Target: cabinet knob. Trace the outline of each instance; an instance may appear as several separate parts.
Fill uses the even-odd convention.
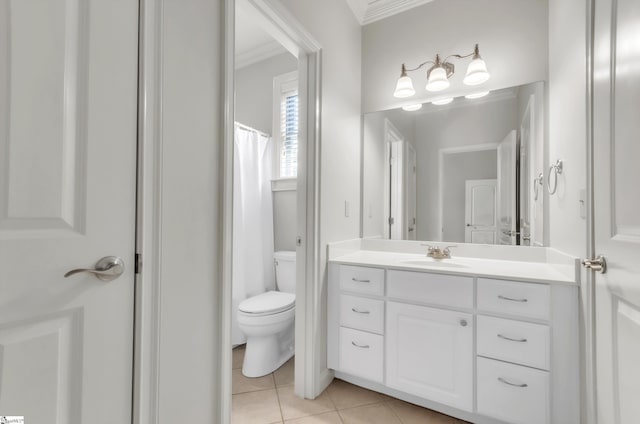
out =
[[[468,325],[467,320],[463,319],[461,321],[460,319],[460,324],[462,327],[466,327]]]

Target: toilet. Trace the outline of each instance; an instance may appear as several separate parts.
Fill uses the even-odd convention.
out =
[[[276,283],[278,291],[268,291],[244,300],[239,304],[237,314],[239,327],[245,334],[247,338],[245,355],[242,370],[243,375],[250,377],[260,377],[273,372],[293,356],[294,350],[295,287],[296,283],[296,254],[292,251],[280,251],[274,253],[274,261],[276,273]]]

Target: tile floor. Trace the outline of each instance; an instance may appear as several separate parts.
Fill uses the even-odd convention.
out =
[[[410,424],[457,424],[466,422],[423,408],[336,379],[316,400],[307,400],[296,397],[293,392],[294,374],[293,358],[272,374],[258,378],[247,378],[242,375],[241,368],[244,355],[244,345],[233,350],[233,375],[232,424]]]

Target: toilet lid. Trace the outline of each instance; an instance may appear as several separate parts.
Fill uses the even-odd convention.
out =
[[[273,314],[291,309],[295,304],[295,294],[275,291],[269,291],[247,299],[246,299],[239,304],[239,310],[242,312],[252,314]]]

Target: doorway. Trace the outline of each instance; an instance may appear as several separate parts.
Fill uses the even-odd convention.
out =
[[[281,54],[293,56],[296,65],[297,83],[297,151],[287,150],[288,134],[276,133],[276,125],[271,126],[265,131],[250,124],[240,123],[268,134],[275,139],[277,158],[272,164],[276,170],[288,164],[280,160],[282,152],[290,159],[296,158],[297,174],[295,179],[271,178],[271,194],[274,201],[274,214],[279,215],[278,205],[284,204],[284,209],[297,220],[294,226],[289,220],[287,229],[289,236],[283,237],[289,245],[284,248],[295,250],[296,263],[295,268],[295,392],[296,396],[313,398],[317,392],[318,383],[312,359],[316,344],[313,334],[307,329],[312,325],[317,314],[313,301],[319,273],[317,266],[319,262],[319,215],[317,209],[317,198],[319,179],[319,109],[320,47],[301,27],[282,6],[261,0],[229,0],[225,3],[228,8],[227,23],[235,22],[237,8],[258,27],[275,41]],[[231,338],[232,318],[237,312],[233,300],[233,253],[234,191],[234,130],[238,109],[237,101],[238,73],[233,65],[238,58],[235,51],[236,25],[228,25],[226,29],[226,103],[229,111],[225,120],[225,169],[226,181],[224,189],[225,206],[224,235],[225,254],[223,327],[229,332],[225,340],[223,364],[225,376],[223,391],[223,409],[231,406],[232,380],[232,343]],[[291,85],[287,84],[286,77],[290,72],[280,68],[281,86],[285,99],[292,100]],[[296,196],[280,202],[282,196],[293,192]],[[279,106],[272,108],[275,114]],[[274,234],[276,243],[279,236]],[[230,410],[225,415],[230,417]]]

